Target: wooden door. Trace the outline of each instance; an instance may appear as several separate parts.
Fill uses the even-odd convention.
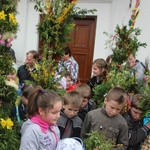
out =
[[[94,46],[95,40],[96,22],[96,17],[80,19],[74,19],[76,25],[74,30],[71,35],[72,39],[72,42],[68,44],[70,48],[73,56],[78,63],[79,65],[79,71],[78,80],[82,83],[86,83],[91,77],[92,64],[93,60]]]

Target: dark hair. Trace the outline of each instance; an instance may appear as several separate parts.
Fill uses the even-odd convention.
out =
[[[72,81],[72,77],[71,72],[67,71],[66,71],[64,75],[66,77],[70,77]]]
[[[28,56],[29,53],[33,54],[33,59],[36,59],[38,62],[39,58],[39,53],[35,50],[31,50],[25,54],[27,54]]]
[[[29,97],[31,92],[33,91],[36,86],[35,84],[24,84],[22,88],[22,96],[24,96],[27,100],[28,98]]]
[[[122,87],[116,86],[111,89],[109,91],[107,95],[107,100],[110,101],[108,100],[113,100],[117,102],[119,103],[117,104],[121,104],[125,102],[127,97],[127,93],[126,92]]]
[[[16,58],[14,49],[12,49],[11,46],[9,51],[11,55],[14,62],[16,63]]]
[[[71,51],[69,47],[65,47],[64,50],[64,54],[67,55],[69,54],[69,57],[71,57]]]
[[[76,91],[70,91],[66,93],[63,97],[63,98],[64,105],[68,105],[71,104],[76,107],[79,108],[81,107],[83,100],[82,96]]]
[[[27,115],[29,118],[33,116],[34,114],[38,113],[38,108],[41,108],[46,111],[53,108],[54,104],[59,101],[62,101],[61,97],[54,91],[52,90],[45,90],[40,86],[36,86],[36,87],[30,94],[28,105],[27,111]]]
[[[134,108],[142,110],[139,106],[140,103],[144,95],[140,94],[135,94],[133,97],[132,101],[131,102],[131,107],[135,107]]]
[[[111,59],[112,59],[112,54],[110,55],[106,58],[106,62],[109,64]]]

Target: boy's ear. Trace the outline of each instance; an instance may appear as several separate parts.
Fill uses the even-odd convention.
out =
[[[106,97],[104,100],[104,104],[105,104],[109,101],[108,100]]]
[[[64,110],[65,107],[64,102],[62,102],[62,107]]]

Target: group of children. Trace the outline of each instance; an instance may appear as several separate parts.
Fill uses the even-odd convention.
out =
[[[104,133],[107,139],[111,139],[115,144],[115,150],[138,150],[141,143],[148,134],[150,130],[150,122],[144,125],[142,117],[142,110],[138,106],[141,99],[142,101],[142,97],[140,94],[140,99],[136,94],[131,102],[131,108],[125,114],[121,114],[121,111],[125,103],[127,98],[127,94],[125,90],[121,87],[116,86],[111,89],[108,93],[104,100],[104,104],[101,108],[97,108],[97,106],[95,102],[91,100],[92,90],[95,85],[99,84],[105,80],[107,68],[107,63],[102,59],[98,59],[93,62],[93,70],[94,76],[90,79],[88,83],[82,83],[76,86],[69,90],[68,89],[62,98],[55,91],[49,90],[45,90],[41,87],[36,85],[24,85],[22,92],[22,103],[19,110],[19,114],[22,114],[19,119],[26,119],[22,126],[21,131],[21,139],[20,150],[31,149],[36,149],[55,150],[59,144],[60,139],[64,139],[76,137],[83,139],[88,138],[87,133],[92,131],[96,131]],[[66,87],[69,88],[72,82],[69,78],[67,84],[67,75],[66,77]],[[15,117],[17,113],[15,108],[13,108],[12,112],[12,117]]]

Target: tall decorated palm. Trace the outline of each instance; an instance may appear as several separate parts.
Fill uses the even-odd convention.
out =
[[[136,79],[136,73],[134,69],[132,70],[132,69],[129,65],[125,65],[128,61],[130,54],[136,55],[140,48],[140,47],[144,47],[144,48],[148,45],[145,43],[143,43],[138,40],[138,37],[141,33],[141,29],[137,28],[134,28],[135,23],[140,10],[138,8],[139,4],[140,6],[140,1],[136,1],[135,5],[132,11],[131,17],[129,21],[129,25],[123,25],[125,24],[120,25],[116,25],[116,27],[113,34],[110,34],[106,32],[103,33],[107,36],[108,36],[108,40],[106,42],[106,48],[112,51],[112,56],[111,54],[112,60],[112,62],[113,63],[109,64],[109,71],[107,76],[107,80],[100,85],[96,86],[95,90],[94,88],[94,93],[95,93],[93,98],[98,104],[100,106],[102,105],[104,97],[110,89],[114,86],[118,85],[124,87],[125,90],[129,93],[139,93],[144,84]],[[135,73],[132,77],[130,74],[131,70]]]
[[[78,0],[45,0],[47,1],[39,0],[31,0],[35,2],[35,10],[40,12],[41,16],[41,21],[37,26],[37,28],[42,45],[39,50],[42,56],[40,63],[36,64],[35,65],[37,71],[33,73],[31,73],[31,75],[34,79],[36,83],[46,89],[54,89],[57,91],[55,80],[55,70],[56,72],[58,58],[63,54],[63,50],[71,40],[70,36],[69,36],[73,30],[75,25],[74,22],[74,17],[84,17],[85,14],[90,13],[94,13],[95,9],[90,10],[82,9],[75,7]]]
[[[18,149],[19,143],[18,136],[16,132],[13,128],[14,124],[9,117],[10,111],[11,108],[15,101],[17,96],[17,92],[15,88],[11,86],[6,85],[6,76],[10,73],[11,73],[13,69],[12,64],[13,66],[13,61],[10,52],[11,43],[14,39],[16,35],[16,33],[18,29],[18,24],[16,19],[15,16],[17,12],[17,6],[18,0],[1,0],[0,3],[0,148],[1,150],[5,150],[9,149],[14,150]]]

